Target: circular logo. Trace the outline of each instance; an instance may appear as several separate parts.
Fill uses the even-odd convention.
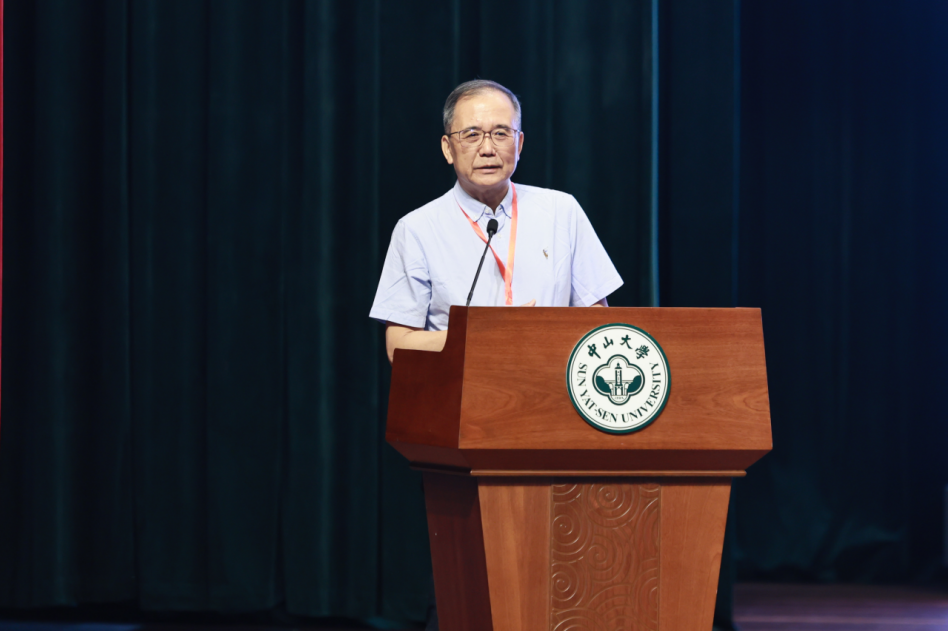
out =
[[[627,324],[616,323],[601,326],[589,332],[577,343],[570,356],[567,367],[567,387],[572,402],[579,414],[596,429],[611,433],[627,433],[639,430],[651,423],[661,412],[666,404],[670,387],[670,376],[667,358],[658,343],[645,331]]]

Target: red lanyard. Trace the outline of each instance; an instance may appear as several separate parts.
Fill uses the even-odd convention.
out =
[[[506,266],[503,263],[492,246],[490,248],[502,276],[505,280],[505,289],[506,305],[513,305],[512,283],[514,267],[516,235],[517,231],[518,207],[516,188],[513,182],[509,183],[513,191],[512,200],[510,232],[510,237],[508,251],[508,258]],[[487,243],[488,239],[476,222],[471,219],[458,202],[458,205],[462,212],[468,220],[475,232],[483,242]]]

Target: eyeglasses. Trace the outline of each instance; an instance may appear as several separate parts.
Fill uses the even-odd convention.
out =
[[[488,132],[474,128],[467,129],[447,134],[449,136],[457,134],[459,141],[463,146],[472,148],[480,146],[485,136],[490,136],[494,145],[498,147],[510,145],[513,141],[515,136],[520,130],[501,127]]]

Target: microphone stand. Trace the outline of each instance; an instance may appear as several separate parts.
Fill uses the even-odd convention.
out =
[[[493,236],[495,235],[498,227],[498,223],[495,219],[491,219],[488,223],[487,230],[488,238],[481,258],[477,270],[471,289],[467,298],[466,307],[470,305],[479,275]]]

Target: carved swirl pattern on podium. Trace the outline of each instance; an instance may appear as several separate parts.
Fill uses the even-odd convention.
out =
[[[660,498],[660,486],[653,484],[614,484],[600,483],[556,484],[552,489],[551,584],[551,630],[556,631],[657,631],[659,606]]]

